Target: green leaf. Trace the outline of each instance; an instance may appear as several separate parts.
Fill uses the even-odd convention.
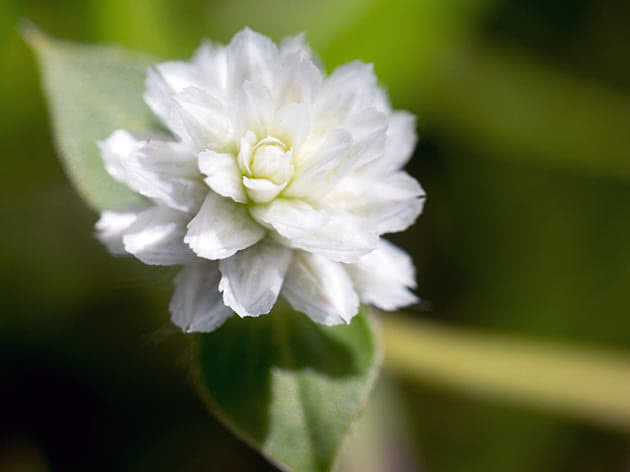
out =
[[[142,198],[112,178],[105,170],[96,142],[106,138],[116,129],[124,129],[134,132],[146,132],[157,127],[156,122],[142,98],[146,68],[156,60],[147,55],[110,46],[84,45],[49,38],[30,25],[24,31],[24,37],[35,51],[42,73],[44,90],[51,110],[54,134],[59,154],[67,173],[79,192],[93,209],[98,210],[130,207],[142,203]]]
[[[366,402],[379,370],[381,355],[378,339],[367,315],[359,313],[349,325],[328,327],[316,324],[304,315],[282,307],[265,316],[245,319],[231,318],[222,328],[201,337],[199,355],[200,362],[198,380],[201,392],[211,408],[234,432],[280,467],[301,472],[330,470],[349,427]]]

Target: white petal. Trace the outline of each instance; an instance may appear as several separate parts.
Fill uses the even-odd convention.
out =
[[[410,227],[421,213],[423,209],[425,197],[420,197],[404,201],[400,201],[382,206],[375,205],[371,212],[372,217],[378,222],[376,230],[379,235],[403,231]]]
[[[373,98],[373,105],[375,109],[379,111],[384,113],[389,116],[392,112],[392,106],[386,90],[379,86],[377,89]]]
[[[162,206],[155,206],[138,214],[136,220],[125,232],[123,240],[125,250],[147,264],[156,265],[174,265],[188,263],[194,259],[194,253],[183,242],[186,224],[191,215]]]
[[[156,70],[149,68],[147,72],[147,77],[145,83],[145,92],[143,97],[148,106],[153,112],[171,132],[186,142],[190,139],[181,118],[179,108],[172,98],[174,91],[168,85],[162,76]]]
[[[329,127],[331,122],[338,126],[345,123],[347,119],[367,108],[373,106],[377,97],[380,93],[372,65],[363,63],[359,61],[355,61],[336,68],[325,81],[315,103],[315,120]]]
[[[273,79],[272,74],[273,66],[278,58],[278,51],[276,45],[268,38],[247,28],[245,28],[234,36],[227,48],[227,57],[228,63],[229,79],[234,87],[240,87],[246,80],[258,82],[271,89]]]
[[[348,323],[358,311],[359,305],[359,299],[353,288],[352,282],[343,265],[309,253],[298,251],[294,253],[281,293],[296,310],[304,313],[317,322],[329,325]]]
[[[198,260],[193,263],[186,265],[177,275],[174,280],[175,290],[169,306],[172,322],[186,332],[209,332],[214,330],[224,323],[234,313],[224,305],[221,295],[218,290],[219,276],[218,265],[215,261]]]
[[[115,255],[122,255],[127,254],[124,248],[122,239],[125,232],[134,222],[137,216],[137,212],[124,212],[104,211],[95,226],[96,230],[96,236],[102,244],[106,246],[109,251]]]
[[[118,130],[105,140],[98,143],[106,169],[110,175],[119,181],[130,186],[129,181],[133,181],[133,178],[137,172],[128,171],[129,161],[135,161],[138,151],[147,141],[137,139],[127,131],[122,130]]]
[[[285,51],[281,52],[283,56],[277,65],[274,73],[276,79],[274,85],[273,95],[277,106],[281,107],[289,103],[313,103],[314,99],[321,88],[323,81],[323,75],[322,71],[314,62],[311,54],[303,50]]]
[[[192,87],[188,87],[172,97],[180,108],[182,120],[187,131],[200,150],[209,147],[216,149],[225,149],[231,144],[235,131],[231,118],[231,112],[225,104],[202,89]]]
[[[185,90],[207,88],[207,83],[204,79],[202,69],[193,63],[181,61],[171,61],[158,64],[148,72],[146,83],[145,101],[154,112],[167,126],[170,130],[184,141],[189,142],[195,142],[199,146],[199,126],[195,126],[189,115],[190,111],[175,99],[179,94],[185,94]]]
[[[298,164],[298,170],[301,177],[315,177],[335,168],[347,157],[347,153],[352,143],[352,135],[347,131],[340,128],[329,130],[319,139],[315,138],[309,141],[308,146],[302,156],[296,156],[296,160]]]
[[[207,41],[204,41],[194,54],[193,59],[193,63],[198,67],[203,78],[203,86],[218,94],[226,89],[228,76],[227,65],[227,52],[224,46]]]
[[[385,149],[383,157],[372,162],[366,167],[366,171],[374,175],[385,174],[397,171],[404,167],[412,155],[417,142],[416,123],[416,119],[414,115],[404,111],[394,111],[389,118],[389,122],[385,144]]]
[[[266,179],[256,179],[245,177],[243,177],[242,182],[247,191],[248,196],[256,203],[265,203],[272,200],[285,188],[286,184],[278,184]]]
[[[203,79],[198,68],[194,64],[184,61],[168,61],[157,64],[155,67],[167,85],[174,93],[178,93],[188,87],[199,87],[203,86]]]
[[[250,210],[251,215],[262,224],[267,227],[271,227],[281,235],[287,238],[292,238],[313,232],[327,221],[328,217],[327,213],[316,209],[307,203],[299,200],[290,200],[278,198],[269,204],[253,206]]]
[[[240,316],[257,316],[270,312],[275,303],[283,283],[291,258],[291,250],[270,241],[263,241],[237,253],[233,256],[220,261],[220,270],[223,276],[218,288],[223,294],[225,304],[229,306]]]
[[[334,129],[328,133],[320,145],[312,145],[315,149],[309,149],[309,157],[296,163],[296,173],[294,179],[285,192],[286,196],[295,197],[321,198],[328,192],[349,172],[352,166],[348,158],[352,140],[351,136],[346,130]]]
[[[209,192],[199,212],[188,225],[188,231],[183,241],[199,256],[208,259],[223,259],[231,256],[237,252],[254,244],[264,237],[265,230],[249,216],[245,207],[219,195],[213,192]]]
[[[369,220],[372,227],[380,234],[402,231],[411,225],[422,211],[424,200],[424,192],[416,180],[403,171],[399,171],[392,174],[375,178],[365,174],[357,174],[347,179],[331,193],[327,197],[328,202]]]
[[[197,157],[192,149],[180,143],[172,141],[164,141],[152,139],[146,141],[140,150],[138,156],[140,163],[144,168],[153,173],[160,176],[168,176],[176,178],[194,179],[198,179],[199,174],[197,166]]]
[[[305,40],[305,33],[301,33],[294,36],[284,38],[279,45],[279,51],[282,57],[286,57],[294,54],[298,54],[305,59],[313,60],[313,52],[307,44]]]
[[[281,108],[277,113],[273,124],[270,131],[271,135],[285,141],[289,146],[294,148],[298,152],[300,148],[310,133],[311,129],[311,118],[310,107],[305,103],[289,103]]]
[[[197,171],[194,156],[185,146],[178,143],[169,142],[138,140],[126,131],[119,130],[115,132],[107,139],[98,143],[100,147],[105,166],[108,172],[115,178],[137,192],[169,207],[183,211],[194,211],[198,208],[205,193],[204,186],[196,180]]]
[[[240,170],[242,174],[251,175],[252,171],[250,165],[253,149],[257,139],[255,134],[249,130],[248,132],[244,134],[240,141],[240,146],[238,156],[238,165]]]
[[[142,194],[175,209],[187,212],[196,212],[208,190],[199,179],[199,170],[197,166],[197,158],[186,145],[180,143],[157,141],[153,140],[148,142],[139,151],[137,158],[139,164],[146,179],[139,184],[144,186],[144,190],[139,190]]]
[[[378,235],[366,220],[344,212],[338,211],[331,214],[329,219],[324,225],[309,233],[297,235],[282,242],[291,247],[318,254],[332,260],[350,263],[355,262],[362,256],[370,252],[376,247],[378,240]]]
[[[363,302],[369,303],[386,310],[393,310],[417,302],[417,297],[408,289],[416,287],[415,276],[415,271],[412,260],[407,253],[387,241],[381,239],[376,249],[363,257],[355,264],[347,265],[347,269]]]
[[[378,181],[371,192],[372,198],[366,198],[363,214],[373,220],[377,225],[377,231],[381,234],[402,231],[408,228],[416,219],[422,211],[425,200],[425,193],[417,181],[405,172],[401,171],[390,175]]]
[[[240,97],[240,114],[243,120],[241,132],[245,132],[248,130],[257,130],[262,135],[266,135],[274,113],[273,99],[269,90],[263,85],[259,83],[249,81],[245,81],[242,87]]]
[[[247,203],[247,196],[243,188],[241,174],[236,162],[236,158],[231,154],[223,153],[219,153],[209,150],[199,153],[199,168],[201,172],[207,176],[204,180],[212,190],[223,196],[232,198],[235,202]]]
[[[389,162],[391,170],[397,170],[402,168],[407,162],[411,156],[417,143],[416,122],[415,116],[407,112],[401,111],[395,111],[391,116],[388,131],[385,160]]]
[[[353,157],[356,163],[354,165],[358,167],[366,164],[382,157],[385,151],[386,139],[386,134],[388,127],[388,120],[386,115],[372,108],[362,111],[359,115],[348,121],[346,129],[352,133],[353,142],[352,151]]]

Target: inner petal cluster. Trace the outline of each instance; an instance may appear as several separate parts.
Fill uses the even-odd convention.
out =
[[[288,147],[283,141],[271,136],[258,140],[254,133],[249,132],[242,138],[238,158],[238,166],[242,176],[242,183],[250,201],[257,203],[266,203],[277,197],[288,184],[293,176],[294,169],[293,160],[293,149]]]

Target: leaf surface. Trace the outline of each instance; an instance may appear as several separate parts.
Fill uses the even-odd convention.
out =
[[[279,467],[302,472],[330,470],[350,426],[366,402],[380,367],[380,350],[377,337],[368,316],[363,313],[357,314],[350,325],[328,327],[314,323],[304,315],[283,307],[261,317],[241,319],[234,317],[218,330],[201,337],[199,354],[200,366],[198,379],[200,388],[210,407],[234,432],[260,451]]]
[[[117,129],[125,129],[132,132],[143,133],[158,129],[157,122],[143,100],[144,83],[147,67],[156,61],[151,56],[112,46],[86,45],[49,38],[31,26],[25,29],[24,36],[34,50],[41,69],[43,86],[51,110],[53,130],[59,156],[71,180],[83,198],[94,210],[117,209],[141,205],[143,198],[115,180],[106,172],[97,144]]]

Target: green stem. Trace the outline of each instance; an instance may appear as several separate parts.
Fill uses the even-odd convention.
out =
[[[571,347],[553,343],[520,339],[514,337],[484,334],[452,328],[430,322],[385,315],[382,318],[386,354],[385,367],[411,380],[437,383],[502,400],[522,402],[620,429],[630,430],[630,355],[586,348]]]

